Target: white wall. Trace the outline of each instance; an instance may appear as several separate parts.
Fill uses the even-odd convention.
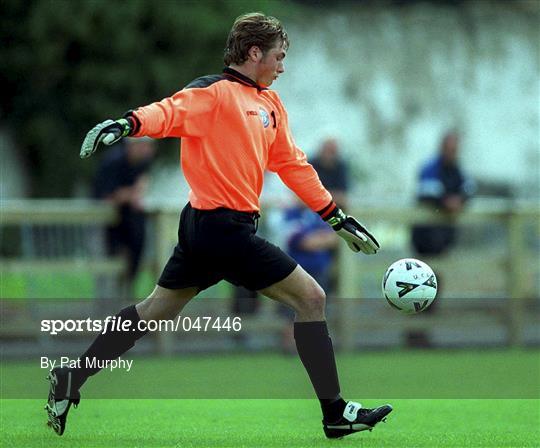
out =
[[[325,135],[336,134],[343,143],[343,150],[355,165],[357,194],[409,201],[414,191],[415,177],[419,164],[436,150],[441,134],[450,127],[458,127],[462,132],[462,158],[465,169],[481,181],[511,184],[517,195],[539,198],[540,148],[539,116],[540,112],[539,82],[540,37],[538,15],[508,9],[499,3],[475,2],[461,8],[445,7],[422,4],[406,8],[362,8],[307,17],[303,24],[288,24],[291,46],[286,61],[286,74],[272,86],[278,90],[289,111],[291,125],[298,145],[311,155]]]

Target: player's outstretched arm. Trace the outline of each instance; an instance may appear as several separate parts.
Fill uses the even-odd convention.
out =
[[[123,138],[132,134],[135,126],[134,120],[130,115],[115,121],[109,119],[97,125],[88,132],[82,144],[79,157],[84,158],[90,157],[96,150],[99,144],[102,143],[108,146],[117,142]]]
[[[376,254],[380,247],[379,243],[373,235],[369,232],[365,226],[360,223],[357,219],[344,213],[340,208],[337,207],[327,216],[323,218],[333,229],[339,236],[345,240],[350,248],[355,252],[361,251],[366,255]]]

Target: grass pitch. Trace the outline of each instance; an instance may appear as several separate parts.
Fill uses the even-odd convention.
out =
[[[42,400],[3,400],[2,405],[2,446],[11,447],[227,447],[378,447],[527,447],[539,446],[539,400],[389,400],[395,409],[388,419],[388,423],[381,423],[371,432],[361,432],[338,441],[325,439],[321,429],[318,404],[313,400],[119,400],[92,399],[81,402],[81,406],[71,411],[66,432],[61,438],[46,427]],[[387,400],[369,400],[363,404],[370,406]]]
[[[345,398],[360,401],[366,408],[389,402],[395,407],[386,423],[381,423],[371,432],[364,432],[339,440],[327,440],[322,433],[320,409],[317,400],[299,398],[313,395],[299,359],[271,354],[244,355],[240,354],[146,359],[136,357],[132,372],[103,372],[90,380],[83,390],[83,398],[78,409],[71,409],[65,436],[59,437],[46,426],[46,414],[43,408],[47,394],[45,371],[39,368],[38,361],[2,361],[0,381],[2,399],[0,403],[0,447],[15,447],[286,447],[538,447],[540,438],[539,359],[537,350],[463,350],[402,351],[337,355]],[[190,384],[189,388],[174,390],[174,384]],[[200,400],[165,397],[212,397]],[[225,397],[247,396],[242,400]],[[429,386],[425,381],[430,378],[434,379]],[[120,398],[89,398],[112,396]]]

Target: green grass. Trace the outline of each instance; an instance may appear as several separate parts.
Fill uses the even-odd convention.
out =
[[[0,272],[1,281],[0,290],[0,297],[8,299],[17,299],[22,301],[29,298],[36,299],[72,299],[79,298],[86,299],[95,297],[96,293],[97,279],[90,273],[56,273],[38,274],[10,273]],[[141,271],[136,280],[134,287],[136,296],[141,297],[147,296],[152,289],[155,283],[152,273],[148,271]]]
[[[95,297],[97,284],[101,280],[90,273],[66,273],[50,272],[46,274],[32,273],[16,273],[4,272],[0,271],[0,299],[15,299],[23,301],[29,299],[90,299]],[[134,297],[147,297],[156,284],[157,277],[155,272],[146,269],[140,271],[136,278],[134,285]],[[229,297],[231,286],[225,282],[221,282],[198,295],[201,297]]]
[[[23,300],[27,298],[39,298],[43,299],[56,298],[72,298],[76,297],[85,298],[93,297],[94,287],[91,275],[70,274],[54,275],[42,274],[2,273],[1,276],[2,281],[0,291],[0,298],[18,299]]]
[[[297,358],[270,354],[245,355],[239,354],[192,356],[180,355],[174,358],[135,358],[131,372],[105,371],[94,377],[85,386],[80,407],[71,412],[67,432],[61,439],[45,426],[44,404],[46,393],[45,371],[39,368],[39,361],[3,361],[1,371],[0,446],[13,447],[264,447],[473,447],[536,447],[540,438],[538,350],[437,350],[433,351],[396,351],[338,355],[342,389],[346,398],[357,400],[367,407],[389,402],[396,408],[386,423],[379,425],[372,433],[366,432],[338,441],[327,441],[321,432],[319,406],[315,399],[303,399],[313,395],[300,362]]]
[[[375,398],[387,396],[398,398],[454,399],[461,398],[513,398],[517,399],[540,398],[540,358],[538,350],[398,350],[343,354],[337,356],[341,387],[348,397],[361,398]],[[90,380],[84,388],[84,397],[99,398],[247,398],[312,398],[312,390],[300,360],[295,356],[282,356],[278,354],[246,354],[229,352],[225,354],[188,356],[180,355],[170,358],[134,358],[131,371],[119,370],[112,371],[105,370]],[[40,398],[43,394],[44,380],[47,370],[40,368],[40,358],[22,362],[4,361],[0,370],[0,390],[2,398]],[[156,376],[158,381],[147,381]]]
[[[84,400],[79,408],[71,411],[66,433],[60,438],[45,426],[45,414],[42,408],[44,400],[3,400],[2,405],[2,446],[13,447],[207,447],[356,447],[538,447],[539,434],[539,400],[390,400],[395,408],[387,423],[378,425],[374,431],[356,434],[340,441],[325,440],[321,430],[318,404],[313,400],[101,400]],[[386,400],[370,400],[364,404],[370,406]]]

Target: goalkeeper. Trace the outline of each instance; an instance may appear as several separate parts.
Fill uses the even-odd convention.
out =
[[[333,348],[325,319],[325,293],[313,278],[280,249],[256,234],[260,197],[265,169],[274,172],[312,210],[320,215],[354,251],[371,255],[378,251],[379,245],[373,235],[353,217],[348,216],[337,207],[303,152],[296,146],[291,135],[286,111],[278,95],[268,87],[284,72],[284,60],[289,44],[287,33],[277,19],[258,13],[250,13],[237,18],[228,37],[224,58],[226,67],[222,74],[200,77],[172,96],[126,113],[122,119],[105,121],[89,131],[82,145],[80,156],[86,158],[93,154],[101,143],[110,145],[125,137],[182,138],[181,162],[183,172],[190,187],[189,201],[181,213],[177,244],[152,293],[144,301],[121,310],[117,316],[133,323],[128,331],[114,331],[99,335],[80,359],[82,369],[56,368],[50,372],[50,393],[46,408],[50,425],[60,435],[64,432],[67,415],[72,404],[79,404],[79,390],[86,380],[99,370],[86,368],[86,359],[113,360],[131,348],[145,334],[136,327],[139,320],[174,319],[187,303],[198,293],[223,279],[267,296],[293,308],[295,312],[294,335],[298,353],[311,381],[322,408],[324,433],[330,438],[337,438],[373,427],[393,409],[388,405],[369,410],[354,402],[346,402],[341,396]]]

